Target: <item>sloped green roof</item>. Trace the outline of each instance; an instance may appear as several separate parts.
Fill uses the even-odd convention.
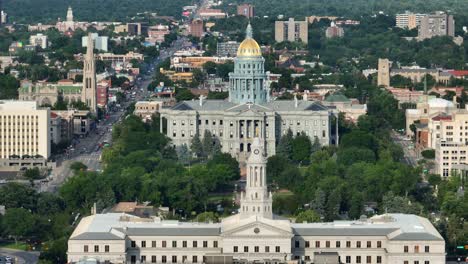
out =
[[[325,101],[328,102],[349,102],[350,100],[345,96],[341,94],[337,93],[335,94],[333,94],[326,97]]]
[[[82,87],[80,86],[62,85],[57,86],[57,87],[59,91],[65,94],[74,94],[81,93],[81,91]]]

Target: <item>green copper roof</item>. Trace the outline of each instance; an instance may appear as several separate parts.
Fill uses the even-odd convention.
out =
[[[325,101],[328,102],[346,102],[350,101],[347,97],[341,94],[337,93],[338,94],[333,94],[326,97]]]
[[[74,94],[81,93],[82,86],[60,85],[56,87],[58,87],[59,91],[65,94]]]

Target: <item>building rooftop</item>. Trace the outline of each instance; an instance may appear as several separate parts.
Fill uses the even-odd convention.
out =
[[[351,100],[347,98],[347,97],[342,94],[338,93],[337,93],[330,95],[326,97],[325,101],[328,102],[332,103],[333,102],[348,102]]]
[[[370,219],[351,221],[335,221],[331,223],[311,223],[303,224],[295,223],[291,225],[295,234],[305,236],[386,236],[391,240],[430,240],[443,241],[442,237],[427,219],[415,215],[405,214],[388,214],[371,217]]]
[[[216,236],[220,235],[221,225],[218,223],[199,223],[181,222],[170,220],[161,220],[158,218],[142,218],[123,213],[108,213],[106,214],[98,214],[85,217],[81,220],[70,238],[72,240],[109,240],[124,239],[126,235],[149,236]]]
[[[191,101],[184,101],[177,104],[171,108],[172,110],[185,111],[217,111],[240,112],[246,111],[250,109],[254,111],[272,112],[276,111],[280,112],[287,111],[326,111],[329,109],[318,102],[298,100],[297,103],[297,108],[294,100],[280,100],[272,101],[262,105],[256,104],[236,104],[231,102],[220,100],[203,100],[200,104],[200,100],[193,100]]]
[[[221,235],[222,225],[219,223],[209,223],[181,222],[170,220],[165,221],[158,218],[142,218],[122,213],[108,213],[106,214],[98,214],[84,217],[80,222],[70,238],[72,240],[119,240],[124,239],[127,235],[136,236],[217,236]],[[326,223],[291,223],[290,225],[294,234],[302,236],[385,236],[391,240],[420,240],[443,241],[442,237],[427,219],[419,216],[406,214],[386,214],[372,217],[373,218],[351,221],[337,221]],[[277,220],[268,220],[273,224]]]
[[[4,111],[21,110],[39,110],[39,109],[36,102],[34,101],[28,101],[8,100],[0,100],[0,111]]]

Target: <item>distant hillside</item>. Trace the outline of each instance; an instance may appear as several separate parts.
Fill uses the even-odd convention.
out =
[[[253,3],[257,8],[257,14],[262,16],[264,15],[275,16],[279,14],[297,17],[309,15],[324,15],[353,16],[359,16],[363,14],[374,14],[380,11],[383,11],[388,14],[392,14],[408,10],[416,12],[428,12],[438,10],[450,10],[461,15],[468,12],[468,1],[464,0],[236,0],[231,0],[227,2],[246,2]]]
[[[156,12],[161,15],[165,15],[176,16],[180,15],[182,6],[193,3],[193,0],[3,0],[6,12],[10,15],[10,18],[18,23],[39,22],[44,22],[57,21],[57,17],[65,18],[68,6],[72,6],[76,20],[80,21],[117,21],[124,20],[128,17],[134,16],[137,13],[146,11],[151,12]]]

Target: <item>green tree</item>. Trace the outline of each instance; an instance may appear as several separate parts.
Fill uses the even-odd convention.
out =
[[[215,222],[213,223],[219,222],[219,218],[218,215],[213,212],[205,212],[198,214],[197,217],[196,216],[197,222],[206,223],[211,222]]]
[[[14,237],[16,244],[19,238],[26,237],[31,234],[34,230],[35,224],[34,218],[31,212],[23,208],[9,208],[6,212],[2,220],[6,233]]]
[[[288,159],[292,159],[292,152],[293,134],[291,129],[288,129],[287,133],[282,136],[281,137],[278,143],[277,150],[277,155],[282,156]]]
[[[186,165],[190,163],[192,155],[189,149],[186,144],[184,144],[175,148],[177,153],[178,159],[182,164]]]
[[[0,99],[4,100],[5,99],[17,99],[18,97],[18,89],[20,85],[19,81],[14,77],[12,75],[6,74],[0,74],[0,88],[1,86],[0,93]]]
[[[292,160],[298,163],[308,162],[311,154],[312,152],[312,144],[309,138],[305,133],[301,133],[301,134],[295,137],[292,141]]]
[[[34,167],[34,168],[27,169],[24,173],[24,177],[29,179],[30,180],[36,180],[42,178],[41,173],[38,167]]]
[[[313,210],[305,210],[307,211],[300,212],[296,217],[295,222],[297,223],[301,223],[305,222],[309,223],[320,222],[320,215],[318,214]]]
[[[203,148],[203,152],[205,157],[211,156],[213,152],[214,142],[214,138],[210,131],[209,130],[205,130],[202,142]]]
[[[198,132],[197,132],[192,139],[190,149],[193,154],[198,158],[202,158],[204,155],[203,145]]]
[[[70,169],[74,171],[75,173],[79,171],[85,171],[87,170],[87,166],[80,162],[74,162],[70,165]]]

